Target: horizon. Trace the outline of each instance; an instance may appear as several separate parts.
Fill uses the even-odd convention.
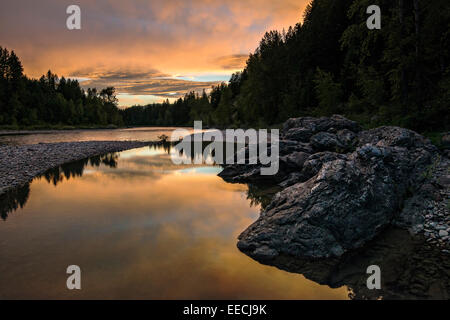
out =
[[[4,47],[14,50],[21,59],[25,74],[32,78],[38,78],[49,70],[61,77],[77,79],[85,90],[89,87],[100,89],[110,86],[116,87],[120,108],[161,102],[167,99],[172,102],[190,91],[201,92],[218,83],[227,82],[232,74],[243,69],[249,54],[256,49],[264,33],[270,30],[282,30],[299,23],[309,0],[294,1],[290,0],[277,1],[259,0],[242,2],[233,0],[226,3],[214,0],[172,1],[156,1],[146,2],[134,0],[125,4],[117,0],[89,2],[84,0],[76,2],[81,9],[81,30],[67,30],[66,21],[69,15],[65,12],[71,1],[61,1],[56,4],[49,0],[40,1],[39,4],[29,0],[21,0],[3,4],[6,8],[0,12],[0,35]]]

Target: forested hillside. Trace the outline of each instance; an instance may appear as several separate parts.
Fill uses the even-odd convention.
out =
[[[446,0],[313,0],[306,9],[303,21],[285,31],[270,31],[266,33],[255,52],[249,56],[245,69],[241,72],[233,75],[228,85],[215,86],[209,94],[198,95],[191,93],[172,104],[166,103],[131,108],[121,112],[127,125],[192,125],[193,120],[203,120],[205,124],[219,126],[269,126],[279,124],[291,116],[323,116],[339,113],[370,126],[389,124],[411,128],[421,132],[441,130],[448,130],[450,102],[450,70],[449,63],[450,33],[450,2]],[[369,16],[366,12],[367,7],[376,3],[381,7],[382,21],[381,30],[369,30],[365,23]]]
[[[446,0],[313,0],[304,11],[303,22],[282,31],[270,31],[266,33],[254,53],[249,56],[244,70],[233,75],[228,83],[213,87],[208,93],[199,94],[192,92],[172,103],[167,102],[145,106],[136,106],[123,110],[118,110],[114,88],[83,90],[77,81],[58,77],[49,72],[38,80],[30,79],[23,74],[22,64],[14,52],[0,47],[0,126],[13,128],[32,126],[59,125],[168,125],[192,125],[194,120],[203,120],[205,126],[264,127],[278,125],[290,117],[303,116],[325,116],[338,113],[369,126],[388,124],[403,126],[422,132],[449,130],[450,82],[449,50],[450,46],[450,2]],[[369,30],[366,25],[368,5],[377,4],[381,7],[381,30]]]
[[[23,66],[14,51],[9,52],[6,48],[0,47],[0,126],[14,129],[24,127],[46,127],[50,125],[106,125],[110,124],[123,125],[122,117],[119,113],[115,96],[115,89],[111,87],[104,89],[99,92],[95,89],[90,89],[86,92],[82,89],[77,81],[63,78],[59,79],[56,75],[49,72],[38,80],[30,79],[23,74]]]

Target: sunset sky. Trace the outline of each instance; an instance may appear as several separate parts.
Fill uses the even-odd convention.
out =
[[[176,98],[191,90],[200,91],[204,88],[208,88],[217,81],[227,81],[233,72],[241,70],[249,53],[256,48],[265,30],[286,28],[299,22],[308,0],[153,0],[149,1],[137,0],[77,0],[17,0],[0,2],[0,45],[16,52],[21,59],[28,76],[38,78],[49,69],[61,76],[78,78],[84,87],[96,87],[115,86],[119,94],[119,105],[144,104],[169,98]],[[67,30],[66,25],[66,7],[75,3],[81,7],[81,30]]]

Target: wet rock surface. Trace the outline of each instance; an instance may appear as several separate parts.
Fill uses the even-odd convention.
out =
[[[59,143],[39,144],[16,146],[0,145],[0,195],[4,194],[8,191],[24,186],[35,177],[43,173],[49,169],[56,167],[65,163],[112,152],[117,152],[129,149],[138,148],[152,144],[153,142],[113,141],[90,141],[86,142],[73,142]]]
[[[307,279],[335,288],[347,285],[350,299],[450,299],[450,255],[444,255],[434,246],[426,242],[420,237],[412,237],[410,233],[404,230],[396,228],[388,228],[362,248],[348,253],[338,258],[320,259],[308,259],[286,255],[278,255],[270,259],[264,259],[254,258],[265,264],[271,265],[286,271],[303,274]],[[379,266],[381,274],[381,290],[370,290],[367,286],[367,280],[369,276],[366,269],[373,264]]]
[[[260,176],[260,165],[227,165],[219,175],[226,181],[255,184],[259,182],[271,183],[282,188],[260,214],[259,219],[240,235],[238,245],[240,250],[261,261],[270,261],[280,256],[287,256],[311,259],[338,258],[365,246],[387,228],[393,226],[409,229],[411,233],[422,234],[430,244],[436,243],[445,255],[450,244],[448,227],[449,209],[448,159],[429,140],[410,130],[396,127],[382,127],[370,130],[362,130],[358,124],[341,116],[334,116],[330,118],[301,118],[288,120],[284,125],[280,138],[280,170],[274,177]]]

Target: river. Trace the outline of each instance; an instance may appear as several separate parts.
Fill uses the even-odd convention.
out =
[[[216,175],[222,170],[219,166],[193,165],[173,165],[170,156],[173,150],[160,146],[136,149],[75,162],[54,169],[35,179],[28,185],[1,199],[2,217],[0,224],[0,299],[61,299],[333,299],[348,299],[349,289],[345,286],[334,288],[308,280],[301,274],[287,272],[274,267],[261,264],[241,253],[236,246],[237,236],[258,217],[262,201],[245,185],[226,183]],[[152,140],[160,134],[168,134],[172,129],[141,128],[120,130],[82,130],[71,132],[3,137],[0,141],[15,144],[46,142],[97,140]],[[70,264],[81,267],[81,290],[68,290],[66,269]]]
[[[0,144],[19,145],[42,143],[73,142],[82,141],[154,141],[159,140],[158,137],[164,134],[170,137],[172,132],[178,128],[172,127],[139,127],[137,128],[111,129],[91,129],[69,130],[56,130],[40,131],[30,134],[26,131],[22,134],[15,134],[12,132],[0,132]],[[194,129],[188,128],[182,128],[191,132]]]

